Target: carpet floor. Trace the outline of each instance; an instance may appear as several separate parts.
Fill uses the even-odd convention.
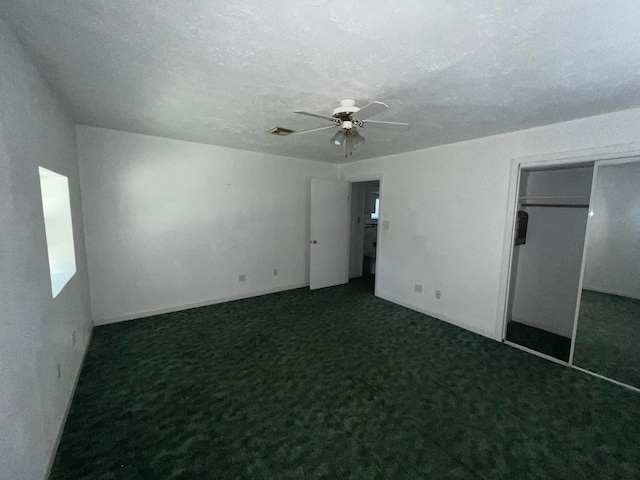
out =
[[[507,334],[506,339],[517,344],[564,361],[568,362],[570,357],[571,339],[534,327],[517,322],[512,321],[507,324]]]
[[[627,297],[608,294],[587,290],[583,290],[579,313],[574,356],[574,364],[583,368],[634,386],[640,387],[640,300]]]
[[[526,353],[372,296],[366,286],[358,282],[317,291],[300,289],[95,328],[52,471],[52,479],[618,479],[640,479],[640,395],[610,383]]]

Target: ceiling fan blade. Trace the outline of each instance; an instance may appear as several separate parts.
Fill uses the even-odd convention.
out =
[[[341,121],[338,119],[330,116],[319,114],[301,111],[294,111],[293,113],[312,117],[319,118],[331,121],[335,123],[339,123]]]
[[[366,124],[377,124],[386,125],[401,131],[408,131],[410,128],[410,124],[406,123],[399,122],[379,121],[371,120],[367,120],[363,122]]]
[[[340,125],[336,124],[334,125],[333,125],[322,127],[293,132],[291,135],[296,135],[318,131],[331,129],[335,128],[339,126]]]
[[[373,101],[358,111],[354,115],[358,120],[362,120],[367,119],[373,116],[386,111],[389,109],[389,106],[381,102],[377,101]]]

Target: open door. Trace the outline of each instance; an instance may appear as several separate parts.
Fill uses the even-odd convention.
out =
[[[317,289],[347,283],[349,266],[349,219],[350,205],[349,201],[350,183],[346,181],[318,179],[311,179],[311,190],[310,237],[311,241],[310,250],[310,289]]]

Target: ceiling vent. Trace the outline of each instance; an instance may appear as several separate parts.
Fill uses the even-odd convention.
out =
[[[267,132],[270,134],[281,136],[287,136],[295,132],[294,130],[286,129],[288,128],[279,127],[275,127],[271,129]]]

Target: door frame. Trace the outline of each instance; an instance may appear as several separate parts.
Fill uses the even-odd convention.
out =
[[[514,252],[514,240],[519,194],[521,171],[525,169],[550,167],[575,166],[582,163],[594,163],[594,169],[590,198],[591,202],[598,169],[598,165],[609,165],[629,163],[637,160],[640,155],[640,143],[629,143],[612,145],[603,147],[512,158],[508,194],[506,222],[503,241],[502,261],[500,275],[500,283],[495,334],[495,340],[515,347],[533,354],[570,367],[640,392],[640,389],[586,370],[572,364],[574,346],[581,296],[581,291],[578,295],[574,320],[572,343],[569,362],[565,362],[507,341],[506,336],[508,305],[511,282],[511,274]],[[589,220],[588,220],[583,249],[583,254],[579,285],[581,290],[584,275],[585,255],[588,245]]]
[[[383,174],[370,174],[366,175],[343,175],[339,179],[354,183],[373,181],[379,181],[379,204],[380,204],[377,234],[376,239],[376,252],[375,273],[374,292],[374,296],[379,297],[378,291],[379,267],[379,255],[381,248],[381,227],[384,216],[383,185]],[[351,225],[352,218],[350,212],[349,225]]]
[[[507,206],[506,225],[504,231],[499,295],[497,309],[497,318],[494,339],[503,343],[505,337],[507,321],[507,306],[514,247],[512,239],[515,231],[518,203],[520,174],[522,169],[546,167],[573,166],[577,164],[611,160],[622,163],[640,155],[640,143],[632,143],[628,144],[620,144],[603,147],[577,150],[547,154],[518,157],[511,158],[511,166]]]

